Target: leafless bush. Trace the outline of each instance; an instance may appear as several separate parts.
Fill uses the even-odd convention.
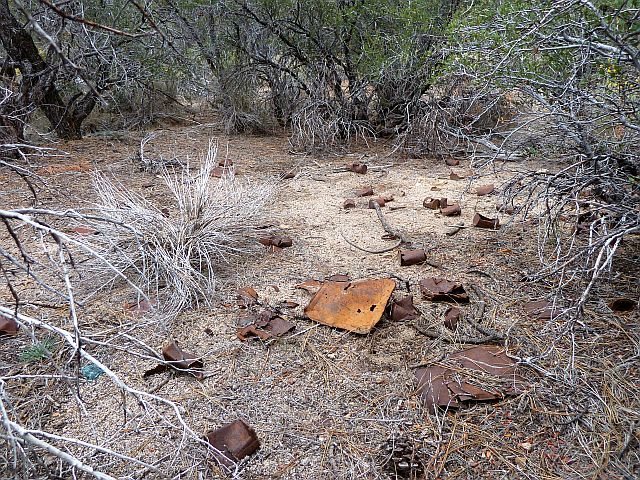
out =
[[[258,221],[261,209],[273,191],[274,186],[268,184],[256,185],[237,179],[232,172],[217,180],[212,179],[212,173],[217,165],[215,144],[211,144],[204,160],[197,173],[191,172],[187,166],[178,175],[165,169],[163,179],[171,194],[173,203],[164,209],[102,176],[96,176],[95,185],[100,201],[98,209],[110,221],[101,227],[100,250],[114,267],[149,295],[161,299],[163,309],[175,312],[189,305],[209,302],[212,298],[223,269],[235,258],[250,251],[255,242],[251,235]]]

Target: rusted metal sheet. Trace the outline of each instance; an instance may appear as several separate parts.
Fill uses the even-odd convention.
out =
[[[361,188],[354,193],[358,197],[372,196],[374,194],[374,190],[371,186],[369,186]]]
[[[359,162],[355,162],[346,166],[347,170],[359,174],[366,174],[368,169],[367,165],[365,163]]]
[[[473,218],[472,223],[474,227],[480,228],[491,229],[496,230],[500,228],[499,219],[492,219],[478,213],[476,213]]]
[[[461,314],[462,313],[460,309],[456,307],[449,307],[445,312],[444,316],[444,320],[443,322],[444,326],[450,330],[455,331],[457,327]]]
[[[346,199],[343,203],[343,209],[351,209],[356,207],[356,203],[354,199]]]
[[[257,451],[260,447],[260,442],[255,431],[243,421],[239,419],[207,433],[205,436],[210,445],[215,448],[214,455],[217,460],[223,465],[230,468],[241,460]]]
[[[496,187],[492,184],[486,184],[488,185],[483,185],[476,188],[476,194],[479,196],[483,196],[488,195],[494,192],[495,188]]]
[[[409,295],[399,300],[394,301],[391,307],[390,317],[392,321],[406,321],[413,320],[420,317],[420,313],[414,305],[413,302],[413,296]]]
[[[423,206],[428,209],[436,210],[440,208],[440,200],[436,198],[428,197],[423,200]]]
[[[402,249],[399,253],[401,266],[409,266],[424,263],[426,260],[426,252],[422,249]]]
[[[395,281],[388,279],[367,279],[351,282],[325,282],[305,309],[305,314],[311,319],[323,324],[362,334],[368,333],[378,323],[395,288]]]
[[[461,215],[461,207],[457,204],[453,204],[443,208],[441,204],[440,211],[440,213],[444,216],[457,216]]]
[[[521,391],[525,379],[517,372],[516,362],[507,356],[504,347],[492,345],[481,345],[469,349],[453,353],[444,359],[441,363],[418,369],[415,374],[418,382],[418,390],[426,407],[434,414],[436,407],[451,408],[459,408],[464,402],[497,400]]]
[[[425,298],[432,301],[443,301],[459,303],[469,303],[469,298],[462,284],[441,278],[437,277],[430,277],[419,281],[420,290]]]
[[[375,209],[375,204],[377,203],[379,207],[384,207],[386,203],[385,204],[385,200],[381,197],[377,197],[369,200],[368,204],[368,208],[371,209]]]
[[[13,336],[17,335],[18,330],[19,326],[15,319],[4,315],[0,314],[0,336],[6,335],[9,336]]]

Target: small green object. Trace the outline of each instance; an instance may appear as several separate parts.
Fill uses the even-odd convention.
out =
[[[81,372],[85,379],[90,380],[88,381],[93,381],[99,378],[104,372],[101,368],[94,364],[88,364],[81,369]]]
[[[54,337],[48,337],[34,344],[27,348],[22,352],[21,352],[19,357],[22,362],[27,363],[32,363],[44,360],[50,357],[56,347],[56,343]]]

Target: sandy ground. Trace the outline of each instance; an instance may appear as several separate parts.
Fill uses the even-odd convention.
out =
[[[636,440],[638,422],[637,363],[628,363],[638,345],[638,314],[616,318],[605,305],[614,295],[638,295],[634,281],[626,281],[628,292],[603,288],[591,307],[589,328],[561,337],[561,327],[525,315],[524,303],[547,296],[544,286],[522,280],[537,269],[537,223],[496,213],[500,186],[519,165],[506,165],[498,171],[472,172],[468,160],[450,168],[441,160],[405,159],[381,145],[344,155],[311,156],[290,154],[285,137],[222,136],[213,124],[164,130],[146,145],[145,156],[198,160],[213,137],[219,144],[219,156],[233,160],[240,179],[278,182],[279,189],[264,212],[264,223],[293,239],[293,246],[278,252],[261,251],[234,264],[213,308],[186,311],[170,322],[151,313],[139,318],[126,313],[121,305],[133,292],[123,287],[92,297],[81,311],[83,326],[108,345],[86,346],[93,354],[132,387],[178,403],[187,425],[199,434],[239,418],[253,427],[262,443],[260,450],[242,463],[236,476],[249,479],[402,478],[388,460],[386,445],[404,445],[419,466],[408,474],[413,478],[630,478],[640,472]],[[438,339],[423,335],[413,322],[391,322],[386,315],[369,335],[358,335],[314,323],[304,317],[303,309],[313,295],[294,286],[309,278],[321,279],[336,273],[356,278],[396,278],[398,298],[411,292],[423,313],[422,328],[439,328],[446,305],[422,300],[417,281],[435,275],[478,287],[486,307],[479,322],[506,335],[506,348],[516,359],[533,359],[536,367],[520,366],[528,382],[524,393],[495,402],[474,404],[454,412],[429,414],[416,393],[415,368],[467,347],[460,339],[478,333],[464,320],[456,333],[443,333]],[[194,440],[184,437],[169,409],[151,401],[142,405],[129,396],[124,407],[120,389],[104,375],[95,382],[85,382],[42,398],[41,428],[86,440],[156,465],[157,471],[111,459],[102,453],[74,450],[105,472],[121,478],[220,478],[224,475]],[[61,157],[36,160],[33,166],[57,194],[41,194],[42,207],[85,206],[94,199],[90,177],[94,170],[109,172],[122,183],[162,206],[168,201],[158,176],[141,170],[136,158],[140,137],[133,134],[118,138],[95,136],[60,146]],[[272,341],[239,342],[234,332],[245,314],[236,304],[236,290],[246,285],[257,290],[261,308],[272,307],[297,326],[294,334]],[[348,245],[344,237],[363,248],[377,250],[393,245],[366,199],[356,199],[357,208],[345,210],[341,204],[363,186],[372,186],[376,194],[395,197],[382,211],[387,221],[426,250],[431,264],[401,267],[397,250],[375,255]],[[144,379],[141,374],[155,365],[148,353],[135,337],[157,352],[172,338],[204,360],[205,380],[166,373]],[[462,222],[469,227],[475,212],[499,217],[503,227],[497,231],[468,228],[451,237],[444,235],[450,225]],[[446,197],[462,205],[462,217],[447,218],[422,206],[424,197]],[[3,190],[3,203],[19,205],[29,197],[17,195],[18,184]],[[20,336],[0,343],[0,351],[24,349],[29,340]],[[341,167],[357,160],[370,166],[366,175],[341,171]],[[493,182],[499,191],[486,197],[474,194],[476,187]],[[470,318],[479,311],[477,300],[461,308]],[[286,299],[300,304],[296,309],[281,308]],[[466,179],[449,180],[452,169]],[[293,179],[280,179],[289,170],[296,174]],[[44,311],[45,318],[56,318],[56,311]],[[550,168],[539,161],[534,168]]]

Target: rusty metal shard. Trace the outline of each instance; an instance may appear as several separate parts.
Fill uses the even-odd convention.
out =
[[[462,313],[460,309],[456,307],[449,307],[445,312],[444,317],[444,321],[443,323],[445,327],[452,331],[456,330],[461,314]]]
[[[488,184],[481,186],[477,187],[476,192],[477,196],[483,196],[491,194],[495,190],[495,186],[492,184]]]
[[[311,319],[320,323],[361,334],[368,333],[379,321],[385,309],[391,295],[396,286],[394,281],[390,279],[366,279],[352,282],[325,282],[309,303],[305,309],[305,314]]]
[[[399,254],[400,258],[400,266],[410,266],[420,264],[426,262],[426,252],[422,249],[402,249]]]
[[[252,454],[260,448],[260,442],[255,431],[242,420],[236,420],[206,434],[206,438],[210,445],[215,448],[214,455],[217,460],[224,466],[229,467],[246,457]]]
[[[352,172],[360,174],[366,174],[368,169],[367,165],[363,163],[359,162],[355,162],[346,166],[347,169]]]
[[[423,205],[425,208],[435,210],[440,208],[440,200],[435,198],[429,197],[428,197],[423,200]]]
[[[538,300],[529,302],[524,305],[525,310],[531,317],[540,319],[541,320],[550,320],[554,318],[557,314],[556,307],[553,307],[549,301],[545,300]]]
[[[447,301],[459,303],[469,303],[469,298],[462,284],[457,283],[452,281],[437,277],[431,277],[419,281],[420,290],[425,298],[432,301]]]
[[[19,326],[15,319],[8,317],[4,315],[0,315],[0,336],[6,335],[9,336],[13,336],[17,335],[18,330]]]
[[[180,370],[186,370],[200,380],[203,376],[202,370],[204,365],[201,359],[190,353],[182,350],[179,346],[177,341],[174,341],[164,347],[162,353],[165,360],[173,367]]]
[[[364,187],[356,191],[355,194],[358,197],[372,196],[374,193],[373,187],[369,186],[368,187]]]
[[[441,201],[440,213],[444,216],[457,216],[461,215],[461,207],[457,204],[450,205],[443,208],[442,206],[442,202]]]
[[[343,203],[343,209],[349,209],[354,208],[356,207],[356,203],[354,199],[346,199]]]
[[[524,378],[518,373],[515,361],[508,357],[503,347],[492,345],[482,345],[451,354],[440,363],[424,368],[419,369],[415,372],[418,383],[418,391],[421,395],[425,405],[432,414],[437,407],[452,408],[459,408],[464,402],[497,400],[520,392],[525,382]]]
[[[399,300],[394,301],[391,307],[390,316],[393,321],[405,321],[414,320],[420,317],[420,313],[414,305],[413,302],[413,297],[414,296],[410,295]]]
[[[476,213],[473,218],[472,223],[474,227],[481,228],[491,229],[495,230],[499,229],[500,225],[499,223],[499,219],[493,219],[480,214]]]

